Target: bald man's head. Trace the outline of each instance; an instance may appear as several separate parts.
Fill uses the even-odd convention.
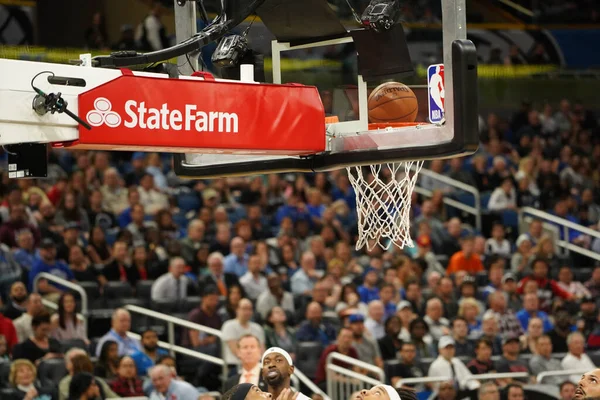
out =
[[[245,298],[240,300],[238,307],[236,311],[236,316],[239,321],[243,323],[249,322],[252,317],[253,313],[253,306],[251,301]]]
[[[124,309],[120,308],[115,310],[112,316],[112,329],[120,335],[124,337],[131,327],[131,317],[129,312]]]
[[[314,325],[320,324],[322,320],[322,309],[321,305],[317,302],[313,301],[307,306],[306,313],[306,319],[312,323]]]

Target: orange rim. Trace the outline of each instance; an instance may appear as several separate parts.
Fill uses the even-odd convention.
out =
[[[368,128],[369,126],[369,130],[376,130],[390,128],[399,128],[416,126],[421,125],[425,125],[425,123],[421,122],[391,122],[389,123],[369,123]]]

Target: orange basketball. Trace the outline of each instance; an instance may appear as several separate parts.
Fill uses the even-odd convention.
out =
[[[395,82],[388,82],[380,85],[374,89],[368,98],[369,121],[372,123],[414,122],[418,112],[418,101],[413,91],[407,86],[401,83]]]

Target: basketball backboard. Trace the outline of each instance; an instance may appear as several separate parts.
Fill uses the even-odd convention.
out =
[[[478,147],[477,78],[477,60],[474,45],[466,39],[466,0],[441,1],[440,49],[430,49],[431,69],[426,64],[418,77],[410,77],[412,70],[411,58],[421,60],[418,49],[406,44],[405,36],[411,36],[399,25],[384,33],[356,27],[347,28],[335,19],[325,0],[313,0],[302,2],[302,7],[292,0],[267,0],[258,11],[263,26],[273,37],[271,48],[273,83],[295,82],[318,86],[327,114],[336,116],[340,122],[326,124],[326,132],[305,131],[305,135],[315,135],[324,141],[324,151],[308,155],[226,154],[187,153],[174,155],[174,166],[178,175],[196,178],[274,172],[294,172],[327,171],[351,165],[365,165],[396,161],[452,157],[473,153]],[[381,130],[369,125],[367,99],[370,90],[385,80],[393,80],[409,84],[415,93],[419,102],[418,125]],[[340,79],[332,85],[336,78],[325,79],[319,74],[298,73],[292,76],[286,72],[286,56],[291,55],[296,59],[316,61],[310,66],[327,65],[327,54],[335,49],[352,53],[344,61],[354,65],[353,83]],[[307,79],[298,82],[298,77]]]

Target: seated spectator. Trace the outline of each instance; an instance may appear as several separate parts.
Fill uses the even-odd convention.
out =
[[[489,295],[488,299],[490,308],[485,314],[493,314],[496,318],[499,328],[499,334],[503,336],[509,335],[518,337],[523,334],[523,330],[519,321],[513,312],[507,308],[506,299],[502,292],[497,291]]]
[[[240,301],[242,300],[244,295],[243,290],[240,285],[234,285],[229,288],[225,301],[225,304],[219,308],[218,313],[219,316],[223,322],[236,318],[237,309],[238,309]]]
[[[538,339],[536,347],[537,353],[533,355],[529,362],[529,369],[532,374],[536,376],[542,372],[547,371],[557,371],[562,370],[562,366],[559,360],[552,358],[552,343],[550,337],[543,335]],[[545,383],[549,383],[555,385],[560,385],[564,378],[560,376],[551,376],[546,378]]]
[[[59,400],[70,400],[70,395],[69,390],[71,382],[74,376],[78,374],[85,373],[92,374],[94,368],[90,359],[84,349],[75,348],[68,351],[65,355],[65,365],[68,373],[69,374],[60,380],[58,387]],[[102,379],[96,376],[95,379],[99,387],[100,392],[99,397],[102,399],[120,397],[113,392],[108,384]]]
[[[133,288],[140,278],[138,269],[132,267],[129,261],[128,250],[129,245],[124,241],[117,241],[113,244],[112,257],[113,261],[102,268],[102,274],[107,281],[113,281],[128,282]]]
[[[325,390],[326,380],[327,376],[326,365],[328,355],[334,351],[353,358],[358,359],[358,353],[352,346],[353,335],[350,329],[342,327],[339,332],[337,338],[336,343],[326,347],[320,357],[316,371],[315,382],[322,390]],[[351,369],[351,366],[338,360],[333,360],[332,363],[341,367]]]
[[[471,339],[468,338],[468,328],[466,320],[462,318],[458,317],[452,321],[451,326],[451,336],[455,343],[455,354],[457,357],[466,356],[472,356],[474,349],[474,345]]]
[[[167,398],[167,394],[171,398],[175,398],[178,400],[197,400],[199,396],[199,392],[190,384],[184,381],[178,380],[173,377],[171,369],[164,365],[157,365],[151,369],[149,373],[154,389],[150,396],[150,400],[159,400]]]
[[[86,400],[91,400],[95,399],[100,396],[101,396],[100,389],[97,382],[94,377],[91,373],[82,372],[74,375],[69,385],[69,399]]]
[[[293,331],[289,326],[287,322],[287,317],[285,311],[280,306],[275,306],[270,310],[265,319],[268,324],[264,327],[265,332],[266,348],[277,347],[281,348],[287,351],[294,360],[296,356],[296,338]]]
[[[105,233],[102,227],[98,226],[94,226],[90,232],[89,239],[89,243],[86,249],[87,255],[92,263],[100,265],[105,265],[111,262],[111,256],[112,258],[110,247],[106,241]]]
[[[76,339],[82,339],[87,345],[89,343],[85,321],[78,316],[76,307],[77,307],[75,296],[71,293],[63,293],[58,302],[58,312],[52,316],[51,320],[53,328],[51,334],[52,337],[60,341]]]
[[[488,257],[486,261],[489,266],[488,273],[488,277],[489,283],[484,289],[481,297],[483,301],[487,301],[489,294],[494,292],[497,290],[502,290],[502,280],[504,273],[505,266],[506,262],[503,258],[496,254],[493,254]]]
[[[502,354],[502,342],[499,333],[498,321],[496,315],[492,313],[487,312],[483,315],[481,329],[481,334],[480,339],[487,339],[492,345],[492,355],[498,355]]]
[[[510,242],[505,238],[505,234],[504,225],[499,223],[495,223],[492,228],[492,232],[491,233],[492,237],[486,240],[485,250],[485,254],[488,255],[496,254],[502,257],[508,258],[512,255],[512,251]]]
[[[26,287],[24,283],[20,282],[14,282],[11,286],[8,300],[2,310],[2,314],[6,317],[12,320],[16,319],[26,312],[27,302],[28,296]]]
[[[574,281],[573,278],[573,273],[570,266],[564,266],[560,268],[558,276],[558,281],[557,283],[559,287],[572,295],[574,299],[580,300],[584,298],[588,298],[592,296],[591,292],[584,286],[582,282]]]
[[[600,266],[593,269],[592,273],[591,278],[584,283],[584,286],[590,291],[593,298],[597,298],[600,297]]]
[[[385,311],[383,303],[379,300],[372,300],[368,305],[368,313],[367,318],[365,322],[365,326],[374,339],[377,340],[381,339],[385,334],[384,324],[385,318]]]
[[[233,286],[239,286],[238,276],[233,273],[224,272],[224,258],[222,254],[217,252],[213,252],[208,257],[207,261],[208,269],[206,275],[199,277],[199,285],[201,288],[213,285],[217,287],[221,296],[228,296],[228,290]]]
[[[527,331],[525,335],[521,337],[521,354],[537,354],[537,342],[540,337],[544,334],[543,327],[543,322],[539,317],[534,317],[529,320]]]
[[[35,246],[34,238],[32,232],[28,230],[20,230],[17,235],[17,248],[13,250],[13,257],[16,262],[21,268],[24,274],[28,275],[36,260],[38,251]]]
[[[261,294],[257,297],[256,310],[260,313],[262,318],[266,318],[272,309],[277,306],[281,307],[284,311],[293,315],[295,310],[293,295],[283,289],[281,279],[279,275],[275,273],[270,273],[267,278],[267,282],[268,290],[263,290]]]
[[[70,250],[71,247],[76,246],[82,246],[83,242],[80,237],[80,228],[76,222],[67,222],[63,227],[62,237],[62,241],[58,242],[57,249],[57,259],[64,262],[68,262]]]
[[[519,320],[521,324],[523,331],[527,331],[529,323],[532,318],[538,318],[542,320],[544,333],[549,332],[553,327],[553,325],[549,318],[548,314],[544,312],[539,310],[539,300],[536,294],[530,293],[524,296],[523,306],[524,308],[518,312],[517,312],[516,316]]]
[[[439,284],[435,292],[436,298],[440,300],[442,305],[443,311],[442,309],[443,315],[446,319],[451,319],[457,316],[459,307],[456,299],[454,287],[454,283],[450,277],[442,277],[439,282]]]
[[[428,372],[429,377],[445,376],[450,377],[455,381],[458,387],[462,389],[477,389],[480,385],[478,381],[470,380],[473,376],[470,371],[461,360],[455,357],[455,341],[449,336],[444,336],[439,339],[438,346],[439,355],[430,366]]]
[[[109,340],[117,342],[118,346],[118,356],[130,355],[139,350],[140,350],[140,345],[138,341],[127,336],[127,332],[131,330],[131,317],[129,312],[125,309],[119,308],[114,311],[112,315],[110,331],[100,338],[96,347],[96,356],[100,357],[101,350],[105,341]]]
[[[423,369],[416,363],[417,359],[416,356],[417,354],[415,344],[409,341],[402,343],[401,348],[399,353],[400,357],[399,363],[391,365],[389,373],[391,383],[394,388],[396,384],[400,379],[409,378],[420,378],[425,376]],[[424,385],[420,384],[416,386],[412,385],[406,385],[414,388],[418,391],[422,391],[425,389]]]
[[[410,334],[409,329],[411,321],[416,317],[412,310],[411,304],[407,300],[403,300],[398,303],[396,315],[400,320],[400,330],[398,338],[403,341],[410,341]]]
[[[116,376],[112,381],[110,385],[113,391],[120,397],[134,397],[145,396],[142,387],[142,380],[138,377],[135,362],[130,356],[123,356],[120,358]]]
[[[33,317],[43,311],[44,309],[41,296],[37,293],[31,293],[28,297],[26,308],[27,312],[23,314],[18,318],[13,321],[13,323],[17,333],[19,343],[23,342],[33,335],[32,325],[31,324]]]
[[[132,210],[132,206],[140,204],[140,197],[139,193],[135,187],[132,187],[127,190],[126,199],[126,203],[125,207],[121,212],[113,215],[117,215],[117,223],[121,229],[126,228],[132,221],[132,216],[131,214]]]
[[[504,388],[504,392],[506,393],[506,398],[509,399],[527,399],[525,392],[522,385],[518,383],[510,383]]]
[[[13,359],[23,358],[35,363],[39,361],[54,358],[62,358],[61,346],[59,342],[49,336],[51,328],[50,315],[45,311],[36,314],[32,319],[31,323],[33,334],[24,341],[16,345],[13,350]]]
[[[26,359],[15,359],[11,364],[8,378],[10,385],[13,390],[8,399],[21,399],[28,400],[50,398],[53,396],[53,388],[43,387],[36,381],[37,369],[31,361]],[[3,395],[8,395],[5,391]]]
[[[494,364],[491,358],[492,356],[492,350],[493,344],[487,339],[483,338],[478,340],[475,346],[475,357],[467,365],[467,367],[471,373],[475,375],[480,374],[485,374],[493,372],[495,368]]]
[[[219,292],[215,285],[203,288],[203,296],[200,305],[188,313],[188,321],[214,329],[221,330],[223,324],[221,318],[218,314]],[[220,354],[220,345],[218,337],[196,330],[191,329],[186,331],[183,342],[187,345],[198,351],[211,355],[216,356]]]
[[[142,349],[133,353],[130,358],[134,361],[138,377],[139,376],[146,376],[149,369],[155,365],[156,361],[160,356],[168,354],[167,351],[158,347],[158,335],[153,329],[146,329],[141,335],[141,345]]]
[[[362,285],[358,287],[358,292],[360,297],[360,301],[367,304],[374,300],[379,300],[379,289],[377,285],[379,279],[378,275],[378,271],[374,268],[368,267],[362,276],[364,280]]]
[[[570,333],[576,329],[572,321],[572,317],[568,309],[561,307],[556,309],[553,316],[554,318],[555,324],[553,329],[547,333],[552,341],[552,347],[556,353],[565,353],[568,351],[567,342],[567,338]]]
[[[522,361],[519,358],[520,345],[519,338],[514,336],[506,336],[502,341],[502,355],[500,359],[496,364],[496,369],[497,373],[520,372],[530,373],[528,366]],[[518,378],[516,379],[526,383],[529,380],[526,378]]]
[[[410,278],[405,282],[405,286],[404,299],[408,301],[411,304],[413,312],[418,315],[423,315],[425,307],[425,300],[423,297],[421,290],[420,285],[417,279]]]
[[[448,319],[443,317],[443,305],[440,299],[436,298],[433,298],[429,300],[428,299],[427,303],[425,315],[423,319],[428,324],[429,328],[429,333],[435,342],[443,336],[450,334],[449,323]]]
[[[354,283],[348,283],[343,286],[341,291],[340,300],[335,307],[335,312],[338,313],[346,309],[351,308],[356,310],[363,315],[367,315],[368,311],[368,308],[366,304],[360,301],[360,296],[357,288]]]
[[[571,381],[564,381],[559,385],[560,400],[573,400],[575,395],[575,392],[577,388],[577,385]]]
[[[477,393],[478,395],[478,400],[500,400],[500,391],[497,385],[493,382],[485,382],[481,384],[481,385]]]
[[[101,346],[97,346],[100,350],[97,363],[94,369],[94,374],[102,378],[109,379],[113,379],[116,375],[118,366],[119,354],[118,342],[111,340],[106,340]]]
[[[225,272],[235,274],[239,278],[243,276],[247,272],[249,255],[246,252],[246,244],[244,240],[240,237],[236,237],[231,240],[230,249],[230,253],[223,260]]]
[[[583,298],[580,303],[580,312],[578,316],[577,327],[580,332],[586,336],[588,336],[593,330],[598,320],[598,308],[596,305],[596,299],[590,297],[586,298]]]
[[[514,185],[512,177],[508,177],[503,179],[500,187],[494,189],[489,199],[487,207],[489,210],[496,211],[513,210],[517,208],[517,194]]]
[[[0,335],[4,336],[6,340],[9,354],[15,345],[19,343],[17,333],[13,323],[14,322],[7,318],[2,314],[0,312]]]
[[[409,329],[411,341],[414,343],[417,351],[417,357],[419,360],[425,358],[430,358],[437,357],[437,353],[433,344],[432,343],[431,337],[429,334],[429,326],[424,320],[420,318],[415,318],[410,324]]]
[[[437,259],[435,255],[432,250],[432,242],[429,236],[424,234],[420,234],[416,240],[417,248],[417,252],[413,258],[425,261],[427,268],[423,275],[428,276],[433,272],[437,272],[441,274],[445,274],[445,269]]]
[[[29,290],[32,291],[34,282],[38,274],[43,273],[49,273],[59,278],[71,281],[75,279],[73,273],[63,262],[56,260],[56,244],[50,239],[46,238],[41,241],[39,252],[40,257],[34,265],[29,274]],[[62,286],[49,282],[45,279],[39,279],[37,289],[40,294],[56,301],[62,292],[65,290]]]
[[[503,290],[507,297],[507,303],[508,309],[512,310],[513,312],[522,308],[522,300],[517,292],[518,284],[517,280],[514,274],[510,272],[503,275],[502,282],[502,286]]]
[[[463,318],[467,324],[468,332],[468,337],[472,339],[477,339],[481,334],[482,323],[479,317],[483,308],[481,304],[477,300],[472,297],[469,297],[461,299],[458,313],[458,317]]]
[[[595,364],[585,352],[585,338],[580,332],[574,332],[569,335],[567,339],[568,353],[561,361],[562,369],[567,370],[586,369],[591,370],[596,368]],[[570,381],[577,384],[581,378],[579,374],[569,376]]]
[[[17,232],[25,230],[30,231],[34,239],[34,245],[40,243],[40,232],[36,226],[32,225],[30,220],[28,220],[26,207],[21,204],[16,204],[11,206],[10,205],[8,218],[2,218],[2,223],[0,226],[0,242],[12,249],[18,247],[17,238]]]
[[[206,228],[204,222],[199,219],[194,219],[189,222],[187,228],[187,237],[180,240],[181,246],[181,254],[188,266],[195,264],[197,257],[197,253],[203,245],[207,244],[205,236]]]
[[[169,266],[169,272],[161,276],[152,284],[151,293],[151,297],[152,301],[165,300],[176,302],[186,299],[189,279],[185,274],[185,262],[183,258],[179,257],[174,257],[170,259]]]
[[[383,369],[383,362],[377,342],[372,337],[365,329],[364,322],[364,317],[360,314],[352,314],[348,319],[349,327],[353,334],[352,346],[357,352],[359,360]]]
[[[401,351],[403,340],[399,338],[401,330],[401,322],[398,316],[387,317],[385,324],[385,336],[378,341],[381,355],[384,361],[390,360],[394,360],[397,358],[397,354]],[[407,308],[411,308],[409,304]],[[409,335],[408,339],[410,339]]]
[[[264,271],[264,267],[261,263],[260,257],[257,255],[251,255],[248,260],[247,266],[248,270],[239,280],[245,292],[250,300],[255,301],[263,293],[268,292],[267,278],[263,275]]]
[[[530,265],[530,261],[533,255],[533,247],[531,239],[525,234],[521,234],[518,238],[516,242],[517,251],[512,255],[511,260],[511,271],[515,274],[521,279],[525,277],[525,276],[529,276],[532,272]]]
[[[296,340],[299,342],[319,342],[325,347],[335,340],[335,329],[327,322],[322,320],[322,308],[320,304],[316,302],[311,302],[306,309],[306,318],[299,326],[296,332]]]
[[[107,229],[115,228],[116,222],[115,216],[111,212],[104,209],[103,206],[103,201],[102,192],[97,189],[91,191],[89,198],[89,204],[86,211],[89,218],[91,228],[89,237],[92,238],[94,231],[94,227],[97,227],[102,232]],[[101,245],[97,248],[102,249],[102,242],[94,240],[95,243]],[[106,258],[101,258],[101,264],[106,263]],[[109,252],[103,254],[109,256]]]
[[[237,352],[237,343],[240,338],[245,335],[253,335],[258,338],[262,346],[264,346],[265,340],[264,332],[262,327],[256,323],[251,321],[253,313],[253,306],[249,299],[242,299],[239,303],[236,313],[236,318],[228,321],[224,323],[221,330],[222,334],[222,339],[225,343],[223,357],[224,361],[231,366],[238,366],[240,361],[236,354]]]
[[[97,282],[101,287],[106,283],[106,279],[90,262],[85,256],[82,247],[76,245],[71,247],[70,246],[68,259],[69,267],[73,273],[74,279],[78,282]]]
[[[240,383],[250,383],[259,387],[265,390],[267,386],[261,373],[261,356],[264,350],[263,345],[259,342],[258,338],[252,335],[243,335],[237,342],[237,354],[241,362],[239,372],[228,379],[224,386],[225,392]]]
[[[88,232],[90,228],[90,222],[86,211],[77,204],[76,194],[70,191],[65,193],[64,193],[57,207],[55,218],[56,223],[63,226],[69,223],[76,223],[83,232]]]
[[[484,269],[483,264],[480,257],[474,253],[474,236],[468,236],[461,239],[460,243],[461,247],[461,251],[457,252],[450,258],[446,273],[449,275],[463,270],[472,275],[474,275],[485,270]]]
[[[290,278],[291,290],[294,295],[309,295],[313,288],[320,274],[316,270],[316,262],[314,254],[312,252],[308,251],[302,254],[300,264],[301,268]]]

